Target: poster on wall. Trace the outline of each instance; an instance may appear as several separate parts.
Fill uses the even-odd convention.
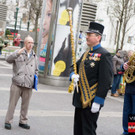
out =
[[[72,56],[71,52],[70,37],[69,38],[70,34],[70,30],[69,26],[59,25],[57,27],[57,31],[56,33],[57,37],[55,41],[55,45],[54,50],[55,50],[53,55],[53,59],[52,63],[53,61],[52,70],[52,74],[55,76],[59,76],[63,74],[64,77],[67,73],[66,70],[67,72],[66,68],[67,70],[67,66],[72,64],[71,61],[72,63],[71,58],[72,60],[71,54]],[[61,31],[61,34],[59,34],[59,31]]]
[[[51,16],[52,12],[53,0],[46,0],[46,6],[45,11],[43,15],[44,16],[43,23],[43,27],[42,38],[40,51],[39,64],[39,73],[44,73],[45,63],[46,60],[47,46],[48,39],[50,26]]]
[[[56,76],[65,76],[63,77],[69,76],[70,71],[70,67],[72,64],[72,54],[71,45],[70,34],[69,17],[67,10],[68,7],[72,7],[73,11],[73,16],[72,20],[73,22],[74,40],[76,40],[75,38],[77,33],[79,14],[80,7],[79,6],[79,0],[61,0],[60,2],[60,6],[59,10],[58,17],[55,41],[54,45],[53,56],[52,62],[51,75]]]

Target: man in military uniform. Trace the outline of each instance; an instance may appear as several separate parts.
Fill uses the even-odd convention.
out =
[[[99,110],[103,107],[105,98],[110,87],[112,79],[112,59],[111,55],[107,50],[102,47],[100,43],[102,35],[104,28],[104,26],[100,24],[95,22],[91,22],[89,28],[87,32],[86,41],[87,39],[87,45],[88,45],[90,49],[83,54],[81,58],[77,62],[77,74],[74,74],[73,70],[72,70],[70,75],[70,79],[74,81],[74,84],[78,84],[78,92],[75,88],[73,99],[73,105],[75,106],[74,127],[74,135],[96,135],[97,121],[99,114]]]

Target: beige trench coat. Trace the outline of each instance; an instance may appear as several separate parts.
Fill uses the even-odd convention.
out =
[[[32,53],[32,54],[30,58],[29,59],[25,50],[22,54],[19,55],[18,52],[18,50],[16,51],[7,57],[6,56],[6,61],[9,63],[13,63],[13,77],[12,79],[13,83],[19,86],[28,88],[32,88],[34,83],[34,75],[37,74],[38,74],[38,69],[37,58],[33,50]]]

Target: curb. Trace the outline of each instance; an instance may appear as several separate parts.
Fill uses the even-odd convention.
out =
[[[1,58],[0,56],[0,60],[5,60],[5,58]]]

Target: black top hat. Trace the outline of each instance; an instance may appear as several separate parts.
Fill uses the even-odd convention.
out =
[[[103,34],[104,26],[98,23],[94,22],[90,22],[89,28],[87,32],[85,33],[96,33],[100,35],[102,35]]]

